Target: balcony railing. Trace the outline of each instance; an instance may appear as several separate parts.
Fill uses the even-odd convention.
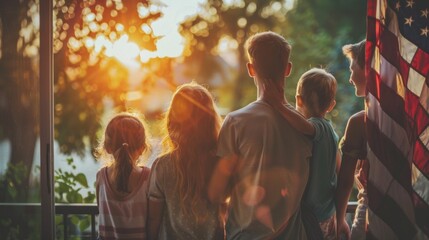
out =
[[[63,230],[62,235],[64,240],[69,240],[69,233],[68,229],[70,224],[69,217],[75,215],[85,215],[90,217],[90,223],[89,232],[84,232],[85,238],[96,239],[97,235],[97,228],[96,217],[98,214],[98,208],[96,204],[55,204],[55,212],[57,216],[61,216],[63,225]],[[36,203],[0,203],[0,211],[4,211],[8,212],[13,211],[14,208],[18,208],[25,209],[25,213],[33,214],[40,210],[41,205]],[[357,206],[357,202],[349,202],[347,209],[347,213],[354,214]],[[60,236],[57,235],[57,238],[61,239]]]

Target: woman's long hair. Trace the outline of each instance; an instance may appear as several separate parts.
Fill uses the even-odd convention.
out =
[[[116,191],[125,193],[129,193],[128,184],[129,177],[138,157],[148,148],[146,131],[142,120],[135,115],[128,113],[121,113],[111,119],[106,128],[104,136],[99,146],[96,150],[96,158],[102,158],[106,155],[112,155],[114,160],[112,164],[111,163],[115,182],[114,186]]]
[[[195,83],[189,83],[181,86],[176,90],[166,115],[166,124],[168,133],[163,143],[167,147],[166,154],[170,154],[175,167],[178,179],[176,186],[179,196],[182,213],[187,215],[192,214],[197,221],[204,218],[194,211],[199,206],[207,206],[208,202],[207,193],[207,188],[212,172],[216,163],[216,152],[218,136],[221,124],[221,119],[217,111],[212,97],[207,89]]]

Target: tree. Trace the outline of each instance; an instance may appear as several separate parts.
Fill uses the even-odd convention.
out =
[[[348,84],[349,74],[349,64],[347,59],[343,56],[341,47],[346,44],[357,42],[365,38],[366,24],[366,3],[358,0],[350,0],[337,2],[332,1],[300,0],[295,2],[293,8],[288,12],[284,34],[291,41],[292,47],[292,54],[291,59],[293,63],[293,70],[288,82],[286,94],[289,99],[294,99],[296,84],[299,78],[304,72],[313,67],[319,67],[326,68],[336,77],[338,84],[336,100],[337,104],[334,111],[328,115],[336,126],[337,133],[342,137],[342,131],[349,116],[353,113],[362,108],[362,101],[356,101],[353,88]]]
[[[233,96],[231,109],[236,109],[242,106],[255,96],[246,95],[246,90],[254,84],[249,78],[244,64],[246,57],[244,50],[244,45],[247,38],[257,32],[269,30],[279,32],[285,19],[286,8],[283,0],[274,0],[270,1],[260,0],[246,0],[235,2],[229,5],[220,0],[208,0],[203,9],[198,15],[188,19],[181,24],[180,31],[186,40],[186,47],[185,54],[188,62],[199,62],[201,71],[198,72],[197,79],[210,79],[214,72],[220,70],[213,58],[218,54],[217,49],[219,43],[221,39],[226,37],[235,43],[237,59],[240,66],[235,76],[232,94]]]
[[[35,145],[39,132],[39,105],[34,103],[39,103],[39,82],[37,70],[37,60],[32,56],[31,52],[38,37],[31,25],[32,19],[26,14],[30,11],[35,11],[29,1],[14,1],[0,0],[1,38],[1,47],[0,70],[1,74],[0,81],[0,99],[1,103],[0,108],[1,115],[0,122],[2,137],[9,139],[11,148],[10,164],[24,166],[26,173],[21,181],[16,182],[17,186],[12,186],[18,189],[25,189],[28,184],[29,175],[32,164]],[[17,195],[17,199],[26,199],[26,191],[19,191]],[[26,30],[26,36],[21,30]],[[8,172],[12,170],[9,167]]]
[[[111,45],[123,38],[128,38],[144,49],[155,50],[156,37],[152,35],[151,22],[162,15],[158,10],[150,10],[150,2],[146,0],[107,0],[103,1],[89,0],[57,0],[54,7],[54,18],[55,104],[55,138],[60,145],[60,150],[65,153],[77,152],[82,154],[87,144],[95,144],[96,134],[100,127],[100,117],[104,110],[103,100],[107,97],[113,100],[114,105],[124,110],[124,94],[128,89],[127,70],[117,59],[111,58]],[[16,200],[25,200],[33,158],[35,143],[39,133],[38,112],[38,88],[39,84],[38,73],[38,29],[34,19],[38,12],[38,0],[13,1],[0,0],[1,37],[0,80],[0,108],[5,114],[0,121],[0,133],[11,142],[11,151],[10,164],[26,166],[25,180],[13,183],[20,190]],[[23,35],[23,29],[29,32]]]

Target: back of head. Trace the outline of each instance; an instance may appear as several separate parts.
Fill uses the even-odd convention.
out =
[[[278,80],[284,79],[284,75],[289,59],[291,48],[290,44],[280,35],[276,33],[272,32],[263,32],[254,35],[247,40],[246,45],[247,54],[250,62],[254,65],[256,71],[258,76],[263,79]]]
[[[112,118],[107,125],[105,132],[104,139],[98,149],[98,154],[102,156],[103,152],[113,155],[114,159],[113,166],[116,186],[116,190],[122,192],[128,192],[128,179],[133,167],[136,163],[136,159],[133,159],[147,149],[146,134],[143,122],[135,115],[128,113],[121,113]]]
[[[177,186],[180,196],[182,209],[186,212],[193,210],[184,206],[185,202],[192,205],[199,204],[206,196],[206,191],[209,178],[214,167],[217,144],[217,140],[221,124],[221,119],[216,111],[213,99],[207,89],[195,83],[183,84],[178,88],[174,95],[169,109],[167,113],[166,120],[168,135],[165,140],[169,146],[168,152],[172,155],[178,177]],[[195,217],[197,213],[192,212]]]
[[[351,60],[355,60],[361,68],[364,68],[365,66],[365,48],[366,40],[362,40],[361,42],[353,44],[348,44],[343,46],[342,50],[344,55]]]
[[[335,99],[337,84],[336,80],[334,76],[323,69],[317,68],[313,68],[303,74],[299,80],[297,86],[297,95],[301,96],[303,103],[311,114],[314,116],[323,116],[329,108],[331,104]]]

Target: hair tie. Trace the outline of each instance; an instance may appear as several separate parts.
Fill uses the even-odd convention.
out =
[[[123,142],[122,147],[128,147],[129,146],[128,143],[124,143]]]

